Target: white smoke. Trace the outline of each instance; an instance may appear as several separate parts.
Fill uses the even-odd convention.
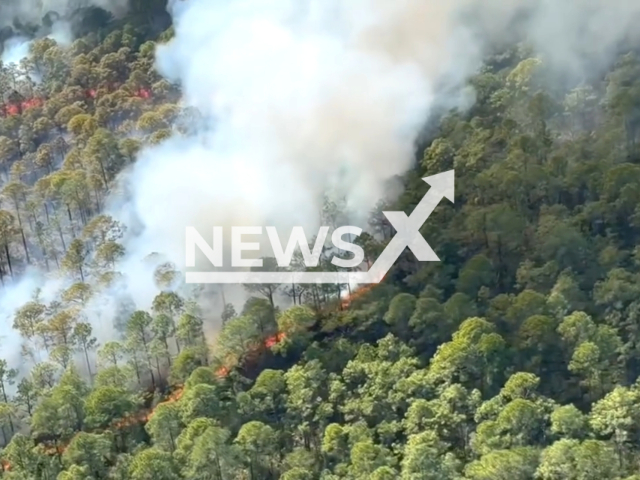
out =
[[[19,64],[22,59],[27,57],[29,53],[30,39],[23,37],[13,37],[5,42],[1,58],[3,64]]]
[[[460,50],[459,37],[449,35],[454,27],[452,11],[436,2],[405,0],[392,2],[370,1],[317,1],[263,0],[207,2],[195,0],[174,2],[171,6],[176,36],[168,45],[158,48],[157,61],[160,72],[183,87],[185,103],[208,115],[210,122],[193,137],[174,138],[142,153],[129,179],[133,190],[132,208],[146,229],[131,251],[138,256],[144,251],[163,251],[179,266],[184,266],[184,226],[195,226],[199,232],[211,232],[212,225],[274,225],[284,230],[298,224],[309,228],[309,237],[318,225],[322,194],[330,189],[345,195],[352,210],[361,216],[372,209],[383,193],[384,182],[410,168],[414,157],[414,140],[434,103],[435,83],[442,74],[451,72],[454,59],[460,65],[475,66],[476,49]],[[458,80],[471,72],[459,70]],[[462,62],[459,55],[470,56]]]
[[[33,39],[22,36],[15,36],[4,42],[2,54],[0,58],[5,65],[14,64],[19,65],[22,60],[28,57]],[[73,35],[71,31],[71,27],[69,23],[65,21],[56,21],[51,28],[51,33],[45,37],[55,40],[58,45],[62,47],[68,47],[73,41]]]
[[[44,16],[50,12],[56,12],[59,16],[48,29],[47,37],[55,40],[60,46],[65,47],[71,44],[74,39],[70,21],[65,17],[79,9],[79,8],[93,6],[102,8],[116,16],[122,16],[128,9],[130,0],[0,0],[0,28],[11,25],[16,20],[23,24],[40,25]],[[6,40],[1,46],[2,54],[0,58],[4,64],[19,64],[21,60],[27,57],[29,53],[29,49],[33,39],[18,30],[15,35]],[[43,32],[39,31],[37,36],[42,36]]]
[[[482,2],[475,0],[466,0],[469,10],[473,12],[469,17],[468,23],[478,35],[475,41],[485,44],[489,41],[508,41],[517,36],[527,41],[554,71],[557,80],[567,76],[574,82],[607,69],[625,40],[637,45],[640,35],[635,27],[640,19],[640,3],[626,0],[577,0],[567,1],[545,0],[487,0]]]
[[[15,368],[24,364],[24,360],[21,356],[21,351],[23,340],[18,331],[13,328],[15,314],[25,304],[34,299],[35,292],[39,290],[39,298],[41,302],[48,303],[56,299],[60,292],[69,282],[62,278],[47,276],[37,269],[31,267],[18,282],[12,284],[8,277],[4,279],[3,295],[0,299],[0,324],[1,328],[0,335],[0,344],[1,358],[6,360],[11,368]]]
[[[81,8],[93,6],[102,8],[107,11],[117,16],[123,15],[127,11],[129,4],[129,0],[0,0],[0,27],[11,24],[15,18],[23,23],[30,23],[39,24],[43,17],[50,12],[55,12],[62,16],[68,15]]]
[[[62,21],[57,21],[52,25],[51,32],[47,37],[55,40],[58,45],[62,47],[66,47],[72,44],[73,40],[74,40],[72,31],[71,26],[68,22]]]
[[[457,0],[446,2],[436,0],[233,0],[175,0],[169,3],[175,26],[175,39],[157,50],[157,65],[163,76],[182,85],[185,103],[203,112],[210,121],[192,137],[171,139],[141,155],[130,178],[133,189],[132,208],[145,228],[133,251],[139,248],[165,252],[178,266],[183,266],[185,225],[195,226],[204,235],[213,225],[274,224],[285,230],[294,225],[317,228],[321,193],[330,189],[346,195],[350,208],[359,215],[369,211],[381,196],[387,180],[410,169],[414,156],[414,140],[436,101],[449,105],[462,102],[469,97],[436,98],[437,86],[446,78],[448,92],[460,92],[466,78],[479,67],[487,41],[495,39],[525,11],[527,16],[520,24],[527,40],[533,43],[551,66],[576,76],[597,63],[611,60],[615,47],[629,35],[640,8],[626,1],[582,0],[571,2],[504,0]]]
[[[619,43],[629,37],[640,7],[624,1],[580,0],[567,4],[550,1],[478,0],[349,0],[174,0],[168,5],[174,21],[175,39],[157,50],[157,68],[168,79],[182,85],[184,103],[204,113],[205,121],[193,136],[177,136],[144,151],[127,178],[132,196],[120,218],[140,221],[143,230],[126,245],[130,255],[121,269],[130,273],[150,251],[162,252],[180,268],[184,267],[184,227],[193,226],[207,238],[212,226],[274,225],[285,234],[293,225],[303,225],[310,237],[319,225],[322,193],[329,190],[345,195],[358,223],[384,193],[385,182],[413,166],[415,137],[437,102],[448,106],[469,104],[468,90],[463,89],[467,78],[478,69],[489,42],[507,38],[506,28],[517,23],[519,34],[534,45],[552,68],[577,78],[591,69],[610,63]],[[149,295],[153,288],[142,287],[141,272],[135,271],[136,287]],[[447,97],[439,96],[444,81]]]
[[[593,0],[527,2],[520,0],[255,0],[175,0],[169,3],[175,26],[175,39],[157,50],[159,72],[182,86],[184,103],[201,111],[206,119],[194,135],[174,137],[143,152],[125,179],[132,196],[123,205],[121,197],[111,199],[112,213],[130,225],[141,224],[126,241],[128,256],[116,269],[126,274],[126,290],[140,308],[147,308],[158,291],[152,280],[153,268],[141,261],[151,252],[162,252],[180,268],[184,266],[184,227],[193,225],[205,236],[213,225],[274,225],[285,231],[294,224],[309,227],[308,235],[320,224],[321,194],[327,189],[343,193],[359,218],[374,206],[388,179],[409,169],[414,159],[414,139],[436,102],[451,106],[469,97],[441,98],[439,86],[446,80],[446,92],[457,92],[479,65],[488,40],[503,39],[523,8],[529,13],[517,26],[552,66],[575,75],[610,61],[618,44],[629,36],[640,9],[638,2]],[[93,322],[104,326],[103,335],[109,335],[114,309],[97,298],[88,311],[100,310],[104,315]],[[3,312],[11,312],[21,302],[1,302]],[[21,288],[32,289],[34,285],[24,281]]]

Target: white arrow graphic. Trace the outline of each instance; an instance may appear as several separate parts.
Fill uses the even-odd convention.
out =
[[[239,283],[251,284],[255,283],[288,284],[348,283],[373,284],[380,282],[407,247],[411,250],[419,261],[439,261],[438,257],[420,233],[419,230],[444,197],[454,203],[455,182],[453,170],[422,178],[431,188],[408,217],[404,212],[391,211],[383,213],[397,232],[368,272],[250,272],[186,272],[186,283],[218,283],[222,284]]]
[[[439,261],[438,257],[419,232],[419,230],[444,196],[454,203],[454,171],[452,170],[422,179],[432,187],[421,200],[409,217],[403,212],[392,211],[383,213],[397,232],[385,249],[367,273],[370,278],[370,283],[379,283],[402,253],[405,248],[409,247],[419,261]]]

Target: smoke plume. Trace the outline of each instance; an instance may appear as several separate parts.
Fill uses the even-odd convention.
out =
[[[129,0],[0,0],[0,27],[13,24],[16,21],[21,24],[32,24],[39,25],[43,18],[50,12],[54,12],[61,17],[66,17],[83,8],[94,6],[99,7],[117,16],[124,14],[127,10],[129,4]]]
[[[323,193],[330,191],[343,198],[360,221],[382,195],[385,182],[410,168],[414,157],[414,141],[434,102],[435,83],[442,74],[451,72],[458,54],[478,58],[477,52],[465,51],[456,37],[450,36],[455,18],[449,8],[435,3],[416,1],[301,2],[274,0],[229,2],[177,1],[171,5],[176,35],[173,41],[157,50],[158,69],[168,78],[182,85],[185,103],[203,112],[209,121],[192,137],[171,139],[141,155],[129,179],[134,193],[131,205],[145,229],[138,242],[143,248],[166,252],[176,264],[183,266],[185,225],[195,226],[200,232],[211,232],[212,225],[275,225],[284,231],[295,225],[317,228]],[[460,81],[468,72],[464,68],[457,72]],[[465,59],[464,64],[471,67],[473,62]]]
[[[152,281],[152,269],[140,261],[151,252],[161,252],[180,268],[184,267],[184,227],[195,226],[205,237],[213,225],[273,225],[285,231],[296,224],[307,227],[309,237],[321,221],[322,197],[328,191],[346,200],[356,225],[385,193],[385,183],[413,166],[415,138],[436,105],[468,105],[469,95],[465,83],[493,45],[521,39],[531,43],[551,68],[577,82],[584,76],[607,66],[622,43],[633,39],[640,3],[623,0],[576,0],[571,2],[506,0],[172,0],[168,6],[175,25],[175,39],[157,50],[157,68],[168,79],[181,85],[184,104],[204,114],[188,136],[178,135],[143,151],[134,166],[124,177],[128,196],[111,198],[112,213],[130,226],[126,258],[117,269],[126,275],[125,291],[134,298],[138,308],[147,308],[157,290]],[[107,315],[114,309],[101,309]]]
[[[361,214],[369,211],[383,192],[385,181],[410,169],[414,158],[414,139],[436,102],[455,104],[465,97],[440,98],[438,88],[446,78],[448,92],[460,92],[466,78],[479,67],[484,52],[498,41],[511,40],[510,25],[535,46],[553,68],[579,78],[589,68],[610,61],[618,45],[629,36],[640,7],[624,1],[582,0],[571,2],[500,0],[459,0],[444,2],[433,0],[355,0],[348,2],[333,0],[241,0],[233,1],[177,0],[169,4],[176,31],[174,40],[156,51],[160,73],[183,86],[185,103],[207,114],[208,123],[193,137],[172,139],[143,153],[130,177],[133,193],[132,209],[145,228],[137,243],[141,248],[164,252],[182,266],[184,225],[194,225],[201,233],[210,232],[213,225],[276,224],[285,230],[292,225],[318,226],[321,194],[328,189],[346,197],[352,210]]]
[[[68,46],[74,39],[74,31],[84,20],[82,16],[76,15],[89,7],[99,7],[116,17],[123,15],[128,10],[129,0],[0,0],[0,59],[5,64],[19,64],[22,59],[28,56],[30,46],[33,39],[46,36],[53,39],[61,46]]]

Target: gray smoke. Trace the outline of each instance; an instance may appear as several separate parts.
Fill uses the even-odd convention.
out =
[[[285,231],[296,224],[307,227],[309,237],[321,222],[322,195],[329,190],[345,197],[357,224],[385,192],[386,181],[411,169],[414,161],[414,139],[436,105],[468,105],[469,97],[465,82],[481,64],[483,56],[493,45],[523,38],[533,45],[549,68],[577,80],[611,63],[620,45],[634,37],[634,26],[640,14],[640,2],[617,0],[532,1],[516,0],[205,0],[174,0],[169,4],[177,35],[168,45],[157,48],[159,72],[183,87],[183,103],[203,112],[205,120],[191,136],[176,136],[144,151],[124,180],[131,197],[112,197],[113,214],[130,225],[140,225],[126,241],[128,256],[117,268],[126,275],[125,291],[133,296],[139,309],[147,307],[158,290],[152,280],[152,268],[141,262],[150,252],[161,252],[179,267],[184,267],[185,226],[195,226],[205,237],[214,225],[273,225]],[[96,307],[105,313],[99,322],[112,322],[109,308]]]
[[[582,0],[570,2],[501,0],[451,0],[349,0],[239,0],[235,1],[177,0],[170,3],[176,34],[174,41],[157,49],[158,69],[168,78],[182,84],[185,104],[206,113],[211,121],[191,137],[176,137],[142,153],[129,179],[134,194],[130,206],[146,229],[133,246],[137,256],[147,249],[165,252],[178,266],[184,263],[184,226],[191,225],[207,236],[213,225],[275,224],[285,230],[294,225],[317,228],[321,194],[330,189],[346,196],[352,210],[363,215],[383,193],[386,180],[412,167],[415,137],[436,103],[463,104],[464,81],[478,68],[489,46],[518,33],[535,46],[550,68],[578,77],[590,68],[610,62],[619,44],[629,36],[640,9],[640,3],[624,1]],[[445,98],[437,87],[445,78],[449,95]]]
[[[19,64],[28,54],[31,43],[34,38],[48,37],[54,39],[61,46],[68,46],[74,39],[74,32],[84,21],[83,16],[77,14],[89,7],[100,7],[115,17],[122,16],[128,10],[129,0],[0,0],[0,58],[4,64]]]
[[[22,24],[32,24],[39,25],[44,17],[50,12],[54,12],[61,17],[66,17],[83,8],[94,6],[99,7],[117,16],[126,13],[129,4],[129,0],[0,0],[0,27],[13,24],[15,19]]]

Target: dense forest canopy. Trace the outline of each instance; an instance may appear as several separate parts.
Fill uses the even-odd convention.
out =
[[[19,64],[0,62],[0,252],[1,312],[9,315],[0,344],[0,444],[4,478],[20,480],[154,479],[419,480],[640,480],[640,59],[632,38],[624,38],[589,73],[573,66],[561,82],[553,59],[536,50],[536,42],[499,43],[463,83],[474,92],[474,101],[454,110],[443,100],[441,116],[428,118],[413,166],[403,177],[400,197],[382,203],[370,214],[369,231],[358,239],[370,264],[393,235],[382,210],[412,210],[428,189],[421,178],[455,168],[456,203],[443,200],[421,230],[442,261],[422,264],[407,250],[381,284],[353,289],[348,285],[247,285],[245,303],[236,306],[218,294],[215,314],[210,311],[214,291],[181,285],[182,271],[153,250],[135,264],[154,285],[149,308],[140,306],[121,269],[132,227],[115,218],[113,205],[129,195],[120,180],[137,163],[140,153],[173,137],[187,138],[204,113],[184,105],[181,86],[158,73],[155,48],[175,38],[162,2],[133,1],[124,17],[88,5],[69,45],[61,45],[35,18],[27,55]],[[325,200],[322,219],[332,226],[347,214],[343,203]],[[43,271],[47,288],[30,280]],[[27,28],[15,22],[6,38]]]

